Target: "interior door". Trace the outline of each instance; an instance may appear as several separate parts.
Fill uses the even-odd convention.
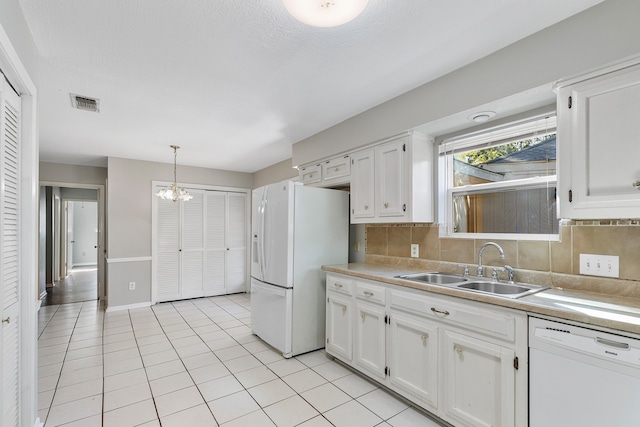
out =
[[[0,379],[2,386],[2,397],[0,401],[0,412],[3,426],[20,426],[20,365],[20,323],[19,261],[20,199],[20,152],[19,148],[20,134],[20,98],[3,80],[0,84],[0,98],[1,102],[0,119],[0,232],[2,243],[0,247],[0,317],[2,321],[0,328],[0,341],[2,345],[0,372]]]

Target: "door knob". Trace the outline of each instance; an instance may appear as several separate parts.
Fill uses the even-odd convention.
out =
[[[10,323],[10,317],[6,317],[8,318],[2,320],[2,323]]]
[[[633,187],[639,190],[640,190],[640,181],[634,181],[632,184]]]

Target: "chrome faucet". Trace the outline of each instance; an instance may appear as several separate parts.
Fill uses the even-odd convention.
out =
[[[497,243],[493,242],[486,242],[480,249],[478,255],[478,259],[477,276],[482,277],[483,277],[483,273],[482,256],[484,251],[487,246],[492,246],[496,248],[499,252],[500,254],[500,259],[505,259],[505,255],[503,250]]]

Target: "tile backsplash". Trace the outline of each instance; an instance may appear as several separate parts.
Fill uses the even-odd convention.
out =
[[[490,266],[510,265],[516,269],[538,272],[557,273],[568,275],[579,275],[579,257],[581,253],[609,255],[616,255],[620,257],[620,279],[640,281],[640,222],[635,220],[579,221],[571,221],[563,220],[560,227],[561,241],[493,240],[503,248],[507,258],[500,260],[498,251],[490,247],[483,252],[483,264]],[[379,260],[387,257],[396,259],[392,262],[400,262],[404,258],[410,258],[410,244],[420,244],[420,260],[462,264],[467,264],[472,272],[477,263],[478,249],[489,240],[476,239],[440,238],[438,224],[371,224],[366,226],[366,254],[369,258]]]

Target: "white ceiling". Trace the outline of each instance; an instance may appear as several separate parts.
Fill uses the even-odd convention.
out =
[[[19,0],[41,57],[38,79],[39,84],[40,161],[105,166],[107,156],[172,163],[170,144],[180,145],[178,164],[247,172],[253,172],[290,157],[292,144],[409,90],[463,66],[602,1],[597,0],[371,0],[362,15],[344,26],[332,28],[315,28],[295,21],[286,11],[281,0],[134,0]],[[71,108],[70,93],[100,98],[100,114]],[[443,122],[436,125],[442,131],[455,128],[455,123]]]

